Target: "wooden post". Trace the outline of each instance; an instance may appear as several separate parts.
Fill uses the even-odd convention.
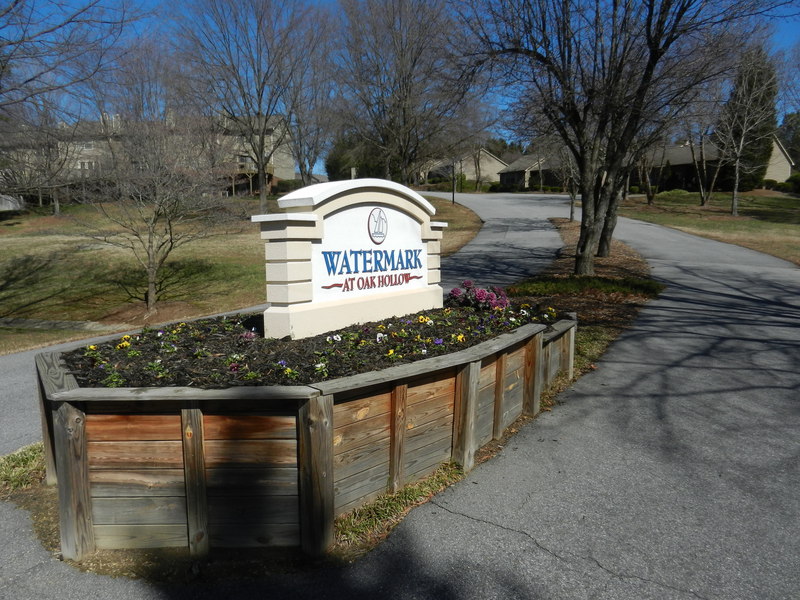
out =
[[[85,432],[85,413],[80,407],[63,401],[58,407],[54,420],[54,436],[58,485],[61,549],[64,558],[78,561],[95,550],[91,500],[89,491],[88,462]]]
[[[471,470],[474,465],[474,455],[476,448],[476,434],[475,429],[477,425],[476,415],[478,406],[478,389],[481,366],[481,359],[465,364],[460,368],[456,378],[457,426],[454,431],[453,452],[453,459],[461,465],[465,472]]]
[[[57,485],[57,473],[55,459],[53,421],[53,409],[46,397],[46,393],[40,375],[37,380],[39,407],[42,431],[42,436],[44,449],[45,473],[45,484],[49,486]]]
[[[495,362],[494,410],[493,419],[493,439],[498,440],[502,437],[503,431],[503,413],[505,394],[505,381],[506,351],[502,351],[498,356]]]
[[[44,448],[44,454],[46,470],[45,483],[54,486],[57,482],[57,465],[55,457],[54,416],[58,406],[51,403],[48,399],[52,394],[62,391],[74,390],[79,387],[74,377],[66,372],[62,364],[60,353],[48,352],[35,355],[38,386],[40,415]]]
[[[324,554],[333,541],[334,505],[333,462],[333,395],[317,395],[310,398],[300,405],[297,418],[301,545],[303,551],[312,556],[319,556]]]
[[[562,344],[562,368],[566,373],[570,380],[574,377],[574,351],[576,330],[576,326],[573,326],[564,334]]]
[[[186,498],[188,540],[190,555],[194,557],[199,557],[207,555],[209,551],[207,490],[203,441],[203,415],[196,402],[190,402],[188,408],[181,409],[182,440],[184,475]]]
[[[534,336],[526,343],[525,350],[525,361],[523,389],[523,415],[534,416],[539,413],[544,374],[544,364],[542,348],[543,334],[540,332]]]
[[[392,405],[392,421],[391,440],[389,486],[391,492],[396,492],[402,487],[404,478],[404,457],[406,430],[406,424],[407,392],[408,388],[407,384],[400,384],[393,388],[391,401]]]

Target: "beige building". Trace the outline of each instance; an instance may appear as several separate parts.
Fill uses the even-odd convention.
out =
[[[499,172],[506,167],[507,163],[481,147],[477,151],[464,154],[453,159],[444,159],[436,162],[426,171],[427,178],[438,177],[451,178],[454,170],[456,175],[468,180],[486,183],[496,182],[500,180]]]
[[[777,137],[773,137],[773,141],[772,152],[767,167],[766,173],[764,177],[765,180],[773,180],[779,182],[786,182],[791,175],[792,169],[795,165],[784,146]]]
[[[43,137],[30,129],[7,133],[0,149],[4,165],[0,173],[0,184],[5,190],[17,193],[32,193],[36,190],[68,185],[95,178],[111,167],[114,152],[122,147],[126,142],[121,120],[117,117],[107,117],[102,121],[85,121],[72,125],[63,124]],[[173,134],[177,153],[188,144],[207,143],[207,151],[203,152],[203,160],[225,186],[236,190],[257,193],[257,169],[253,154],[245,139],[230,128],[220,128],[215,133],[204,129],[201,124],[197,127],[177,128]],[[274,149],[269,156],[266,169],[270,186],[281,180],[294,180],[295,165],[289,144],[284,142],[276,127],[268,131],[267,149]],[[196,161],[197,151],[186,152],[186,161]]]

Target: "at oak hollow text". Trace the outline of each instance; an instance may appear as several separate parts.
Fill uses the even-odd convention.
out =
[[[421,279],[421,276],[415,276],[408,273],[398,273],[400,274],[374,275],[357,277],[349,277],[345,279],[343,283],[334,284],[327,286],[323,286],[323,289],[329,289],[337,287],[341,288],[342,292],[352,291],[356,289],[360,290],[389,287],[407,284],[412,280]]]

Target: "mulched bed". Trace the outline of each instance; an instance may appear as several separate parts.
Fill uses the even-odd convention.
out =
[[[520,304],[493,308],[486,303],[473,302],[468,306],[456,305],[386,320],[357,325],[302,340],[266,339],[260,331],[263,327],[262,314],[205,319],[144,330],[138,334],[124,336],[113,342],[90,346],[65,354],[66,365],[82,387],[145,387],[190,386],[208,389],[247,385],[302,385],[381,369],[397,364],[419,360],[464,349],[529,323],[549,323],[557,320],[557,312],[551,307]]]

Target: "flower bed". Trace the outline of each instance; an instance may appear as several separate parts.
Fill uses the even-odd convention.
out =
[[[536,414],[541,391],[559,371],[572,372],[575,321],[562,319],[552,324],[528,323],[459,350],[458,333],[450,329],[449,351],[408,362],[408,351],[390,344],[412,343],[414,348],[436,349],[421,333],[392,336],[398,325],[369,333],[368,350],[390,366],[342,377],[327,377],[305,385],[265,385],[238,378],[258,364],[249,358],[234,370],[229,355],[216,364],[241,384],[223,388],[198,389],[193,386],[81,387],[60,354],[45,353],[37,356],[49,482],[58,481],[63,556],[77,560],[97,548],[188,547],[191,553],[202,556],[212,547],[297,546],[314,555],[325,551],[331,542],[333,518],[382,494],[429,475],[444,461],[454,459],[470,470],[476,449],[496,438],[521,414]],[[436,319],[462,314],[468,306],[451,306],[449,314],[429,312],[399,323],[438,332]],[[141,340],[122,339],[109,349],[88,349],[103,358],[105,352],[128,354]],[[330,334],[315,342],[332,357],[343,334]],[[237,345],[253,343],[236,332]],[[468,292],[460,302],[473,302]],[[175,334],[169,329],[155,339]]]
[[[261,314],[206,319],[145,330],[138,334],[121,336],[117,341],[94,345],[65,354],[65,361],[81,387],[118,387],[187,386],[207,389],[246,385],[304,385],[376,370],[459,351],[529,323],[550,324],[558,318],[553,307],[533,307],[527,304],[512,306],[500,288],[482,289],[465,280],[463,287],[451,291],[445,308],[353,326],[302,340],[263,339]]]

